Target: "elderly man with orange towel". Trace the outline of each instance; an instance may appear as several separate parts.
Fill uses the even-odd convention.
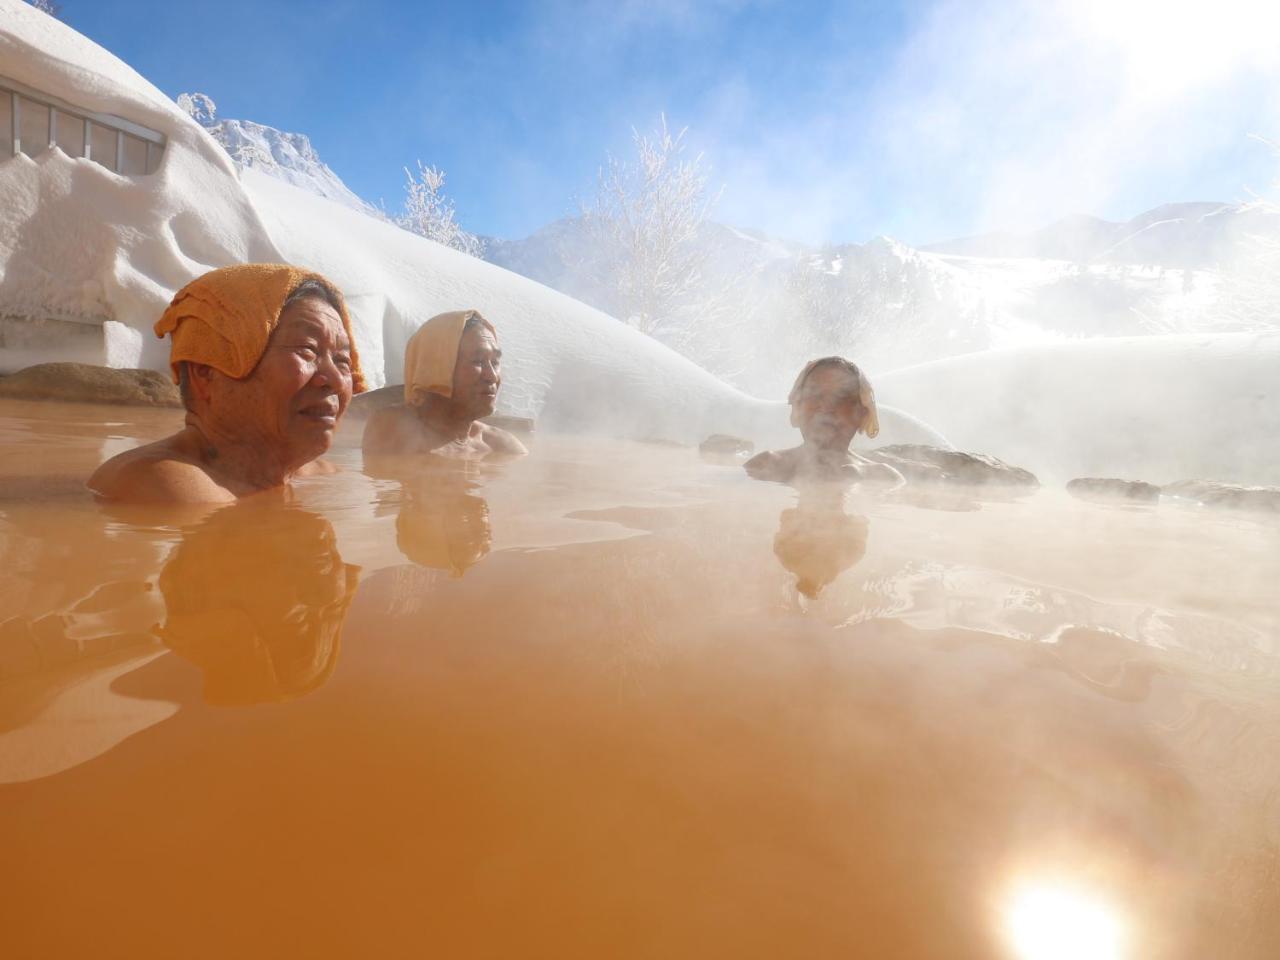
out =
[[[146,502],[195,503],[229,502],[258,492],[285,487],[294,478],[332,470],[318,458],[330,448],[336,427],[354,393],[365,389],[350,323],[341,292],[323,276],[284,264],[245,264],[213,270],[181,288],[154,328],[157,336],[171,335],[171,367],[186,408],[185,427],[174,435],[119,455],[99,466],[88,486],[104,499]]]
[[[810,361],[797,378],[787,399],[791,407],[791,424],[799,428],[803,441],[800,446],[777,452],[764,451],[744,463],[745,471],[754,478],[789,483],[800,480],[832,480],[867,483],[896,487],[905,482],[899,472],[888,465],[871,461],[852,452],[849,446],[859,431],[874,439],[880,431],[873,389],[865,374],[853,362],[837,355]]]
[[[363,437],[364,455],[429,454],[454,459],[476,460],[492,456],[526,454],[525,446],[509,432],[480,421],[494,412],[501,381],[501,353],[493,325],[475,310],[438,314],[420,327],[408,342],[405,359],[404,403],[381,409],[370,418]]]

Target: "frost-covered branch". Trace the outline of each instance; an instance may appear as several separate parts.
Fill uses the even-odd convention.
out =
[[[595,199],[581,211],[597,250],[592,263],[602,282],[613,291],[621,318],[647,334],[666,339],[679,335],[690,306],[708,305],[703,273],[709,253],[699,236],[719,195],[707,195],[709,173],[702,154],[686,157],[686,127],[673,135],[663,115],[655,133],[646,136],[633,129],[634,157],[625,162],[611,156],[599,172]]]
[[[405,213],[395,221],[404,229],[479,258],[484,252],[484,243],[479,237],[466,231],[455,221],[455,205],[443,192],[446,174],[434,166],[426,167],[419,160],[417,176],[405,167],[406,183]]]

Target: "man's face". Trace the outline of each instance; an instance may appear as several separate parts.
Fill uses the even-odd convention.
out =
[[[801,432],[805,441],[826,449],[847,450],[867,414],[860,401],[858,379],[848,370],[835,365],[819,366],[806,378],[795,403]]]
[[[501,352],[493,333],[486,327],[478,325],[466,330],[460,342],[453,380],[453,403],[461,411],[474,420],[493,414],[501,381]]]
[[[296,468],[322,455],[330,447],[336,428],[352,397],[352,353],[349,339],[336,310],[324,300],[306,298],[286,306],[262,356],[250,376],[240,381],[214,372],[210,392],[210,415],[223,431],[261,445],[271,456]]]

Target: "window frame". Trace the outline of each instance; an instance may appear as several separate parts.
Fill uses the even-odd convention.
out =
[[[126,136],[143,141],[145,145],[144,173],[120,174],[127,176],[147,176],[157,171],[168,141],[163,134],[115,115],[89,111],[0,75],[0,96],[9,99],[12,115],[9,131],[0,130],[0,139],[8,139],[12,158],[23,152],[21,132],[21,116],[23,103],[32,103],[48,111],[48,143],[27,154],[33,157],[56,144],[58,117],[67,116],[83,123],[83,148],[79,156],[96,162],[117,173],[124,164]],[[97,127],[113,132],[114,149],[110,157],[100,158],[93,156],[93,131]]]

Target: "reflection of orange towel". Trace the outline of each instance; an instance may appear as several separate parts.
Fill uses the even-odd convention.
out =
[[[795,381],[788,396],[788,403],[794,408],[801,389],[809,375],[817,365],[828,363],[841,366],[856,377],[859,385],[859,398],[861,405],[867,410],[867,416],[859,430],[871,438],[875,438],[879,432],[878,414],[872,386],[864,373],[853,362],[837,356],[817,358],[807,363]],[[793,426],[799,426],[797,412],[793,410],[791,421]]]
[[[412,406],[421,405],[429,392],[448,398],[452,396],[452,384],[459,346],[467,321],[475,316],[496,337],[496,329],[474,309],[440,314],[427,321],[413,335],[406,346],[404,375],[405,403]]]
[[[205,702],[222,705],[279,702],[305,695],[328,681],[338,658],[342,625],[356,589],[359,568],[342,562],[332,525],[317,514],[276,504],[244,502],[215,512],[184,535],[157,579],[166,606],[165,623],[154,629],[166,645],[203,669]]]
[[[172,334],[170,361],[175,383],[178,379],[178,362],[188,361],[206,364],[233,378],[244,379],[253,371],[265,350],[287,297],[303,280],[314,279],[336,292],[337,288],[322,275],[291,266],[275,264],[244,264],[216,269],[205,274],[180,289],[154,328],[157,337]],[[365,390],[350,319],[344,304],[339,312],[351,344],[354,393]]]

